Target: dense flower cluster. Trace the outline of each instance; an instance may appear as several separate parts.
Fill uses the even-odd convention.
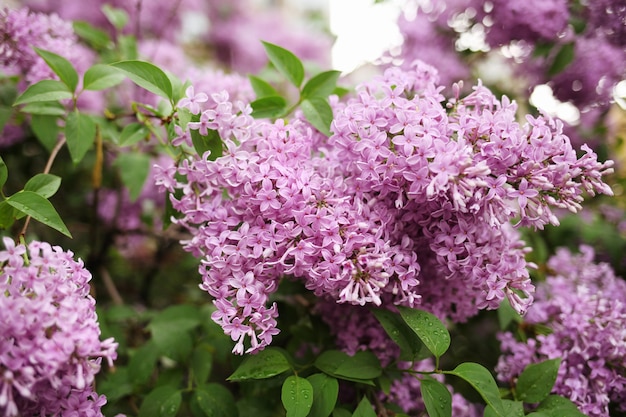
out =
[[[530,338],[525,342],[517,342],[510,332],[499,335],[503,354],[496,369],[502,381],[513,381],[528,364],[559,357],[562,361],[553,392],[570,398],[583,413],[592,417],[609,417],[609,404],[613,403],[622,411],[626,411],[626,367],[624,360],[626,353],[626,282],[615,276],[610,266],[604,263],[594,264],[594,252],[590,247],[582,246],[580,255],[561,248],[548,264],[551,274],[544,283],[538,285],[535,303],[531,306],[525,319],[528,325],[548,326],[552,332],[548,334],[539,334]]]
[[[335,117],[330,138],[326,138],[296,115],[290,122],[252,121],[244,104],[233,105],[225,93],[209,96],[191,91],[181,104],[202,116],[188,126],[204,134],[217,129],[225,143],[224,155],[211,162],[206,156],[183,160],[178,168],[163,169],[157,181],[171,193],[183,193],[171,202],[182,217],[174,221],[190,230],[193,237],[182,244],[202,261],[203,288],[213,296],[218,309],[213,317],[236,342],[235,352],[243,353],[246,337],[250,337],[251,352],[266,346],[275,332],[276,306],[268,302],[282,277],[300,279],[315,295],[329,297],[339,303],[421,305],[440,316],[463,321],[483,308],[496,308],[506,296],[518,311],[524,311],[532,299],[533,288],[528,275],[524,244],[509,223],[515,217],[518,225],[539,227],[559,222],[550,207],[579,210],[583,191],[612,193],[600,178],[612,164],[601,164],[587,147],[580,160],[562,133],[560,123],[549,119],[528,117],[525,127],[516,123],[516,106],[505,98],[501,101],[480,84],[465,98],[456,97],[444,106],[434,68],[420,62],[411,70],[389,69],[379,79],[358,89],[357,96],[344,103],[334,101]],[[211,103],[212,109],[201,111],[204,103]]]
[[[111,365],[116,356],[117,344],[111,339],[100,341],[100,331],[95,311],[95,301],[89,294],[89,281],[91,276],[80,261],[73,260],[73,253],[47,243],[34,241],[27,245],[15,245],[11,239],[4,238],[5,250],[0,252],[1,269],[0,280],[0,412],[9,417],[32,415],[64,415],[101,416],[100,409],[107,399],[93,391],[94,376],[99,372],[103,357]]]

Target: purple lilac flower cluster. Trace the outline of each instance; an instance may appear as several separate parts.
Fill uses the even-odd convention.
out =
[[[47,243],[34,241],[27,245],[15,245],[11,239],[4,238],[5,251],[0,251],[1,272],[0,284],[0,412],[9,417],[32,415],[62,415],[101,416],[100,409],[107,399],[93,391],[94,376],[99,372],[102,359],[106,359],[111,367],[116,356],[117,343],[110,339],[100,341],[100,331],[95,310],[95,301],[89,294],[90,273],[84,268],[82,261],[73,259],[73,253]]]
[[[211,162],[205,156],[182,160],[178,168],[162,169],[157,181],[171,193],[182,192],[181,198],[172,198],[173,207],[182,215],[176,222],[190,231],[193,236],[182,245],[201,260],[202,288],[214,296],[217,309],[213,317],[236,342],[236,353],[259,350],[269,344],[276,331],[276,306],[269,299],[283,277],[301,280],[315,295],[350,304],[422,306],[440,316],[462,321],[484,308],[496,308],[506,296],[518,311],[524,311],[532,299],[533,290],[524,256],[527,250],[509,221],[517,217],[517,225],[541,228],[548,223],[559,224],[550,207],[579,210],[583,192],[612,193],[601,177],[610,170],[611,162],[601,164],[588,147],[579,159],[557,121],[542,117],[528,117],[524,127],[516,122],[516,106],[504,97],[501,102],[481,84],[465,98],[456,97],[446,104],[436,81],[436,69],[420,62],[412,70],[389,69],[378,79],[357,89],[356,97],[345,102],[333,101],[335,115],[330,139],[315,130],[297,113],[291,121],[252,121],[245,105],[228,102],[228,94],[196,94],[191,90],[181,104],[198,114],[203,103],[213,102],[211,109],[203,111],[199,121],[188,125],[204,134],[210,129],[218,130],[225,144],[224,155]]]
[[[28,84],[37,82],[44,79],[53,79],[57,78],[42,58],[38,56],[33,48],[38,48],[58,54],[68,59],[80,70],[85,70],[93,60],[93,53],[78,43],[78,39],[74,33],[71,22],[63,20],[56,14],[35,13],[26,8],[14,10],[10,9],[0,10],[0,60],[0,71],[24,75],[24,79]]]
[[[513,381],[528,364],[561,357],[562,361],[553,392],[569,398],[578,405],[580,411],[591,417],[609,417],[609,404],[613,403],[622,411],[626,411],[626,367],[624,360],[626,353],[626,282],[615,275],[609,264],[603,263],[594,263],[594,250],[587,246],[582,246],[578,255],[561,248],[549,261],[548,266],[552,274],[537,287],[536,299],[525,318],[526,324],[547,326],[553,331],[549,334],[539,334],[530,338],[525,342],[518,342],[511,333],[500,334],[502,354],[496,369],[499,379],[503,381]]]

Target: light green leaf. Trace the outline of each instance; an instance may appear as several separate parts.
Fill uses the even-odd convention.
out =
[[[42,102],[36,102],[28,104],[22,107],[20,111],[24,113],[34,114],[39,115],[58,116],[62,116],[66,114],[66,109],[59,102],[55,101],[46,101]]]
[[[339,71],[332,70],[320,73],[308,80],[302,89],[300,97],[304,99],[314,97],[327,98],[335,90],[337,81],[342,72]]]
[[[266,42],[262,42],[264,46],[269,59],[276,69],[292,83],[295,87],[299,88],[304,78],[304,67],[300,59],[291,52],[279,46]]]
[[[283,97],[279,96],[267,96],[258,99],[252,102],[251,106],[253,110],[251,116],[255,118],[273,118],[282,116],[286,112],[287,102]]]
[[[318,130],[322,133],[328,136],[331,134],[330,127],[333,117],[333,113],[331,108],[326,99],[318,97],[312,97],[302,101],[301,108],[307,120]]]
[[[516,388],[517,396],[520,400],[529,403],[534,403],[539,402],[548,397],[556,381],[561,361],[560,357],[538,363],[530,364],[523,370],[518,379]]]
[[[493,409],[497,417],[508,417],[505,412],[504,408],[497,385],[491,373],[486,368],[479,364],[470,362],[460,363],[453,371],[444,371],[443,373],[457,376],[469,383]]]
[[[447,387],[438,381],[428,376],[424,376],[420,383],[420,387],[425,406],[429,416],[432,417],[452,417],[452,397]]]
[[[61,183],[61,178],[55,175],[49,174],[38,174],[28,180],[24,187],[24,191],[31,191],[36,193],[40,195],[45,198],[49,198],[55,194],[59,188]]]
[[[44,50],[38,48],[34,48],[36,53],[44,59],[44,60],[53,71],[68,88],[71,92],[75,92],[79,79],[78,74],[71,63],[65,58],[57,54]]]
[[[439,357],[447,351],[450,345],[450,335],[444,324],[434,315],[423,310],[410,308],[402,306],[398,308],[402,318],[406,323],[415,333],[435,356]]]
[[[74,31],[78,36],[97,49],[105,49],[111,47],[113,44],[108,34],[102,30],[97,28],[93,26],[89,23],[85,21],[73,21],[73,27]]]
[[[115,63],[109,65],[118,69],[124,73],[135,83],[141,87],[155,94],[163,97],[169,100],[173,100],[172,87],[170,80],[163,70],[152,64],[144,61],[133,60],[123,61]]]
[[[307,379],[294,375],[287,377],[282,386],[281,395],[282,402],[287,412],[286,417],[305,417],[308,415],[313,403],[313,387]]]
[[[55,80],[43,80],[31,85],[15,100],[14,106],[17,105],[36,102],[49,101],[54,101],[68,99],[72,99],[72,94],[68,89],[68,88],[63,82]]]
[[[143,189],[145,182],[149,175],[151,162],[150,156],[142,152],[126,152],[118,155],[113,165],[118,168],[122,182],[128,190],[130,199],[132,201],[136,201]]]
[[[119,146],[131,146],[146,138],[149,134],[149,131],[144,124],[138,123],[130,123],[123,128],[119,139]]]
[[[31,122],[30,127],[38,140],[48,151],[51,151],[57,143],[59,135],[58,116],[41,115],[35,114],[31,118]]]
[[[256,95],[257,99],[264,97],[275,96],[279,96],[279,94],[275,88],[270,84],[266,81],[258,77],[253,75],[248,75],[252,87]]]
[[[4,186],[8,178],[8,169],[6,164],[2,158],[0,156],[0,189]]]
[[[23,213],[71,238],[69,231],[52,205],[47,199],[36,193],[31,191],[22,191],[13,195],[6,200],[11,206]]]
[[[268,348],[253,355],[246,356],[234,373],[227,378],[227,380],[234,381],[243,381],[253,379],[265,379],[282,373],[290,369],[290,364],[284,352],[278,349],[272,348]]]
[[[221,138],[216,130],[208,130],[206,135],[201,135],[199,130],[191,129],[190,132],[192,143],[198,155],[203,156],[205,152],[210,151],[208,158],[210,160],[215,160],[223,154],[223,144]],[[193,115],[192,121],[199,121],[199,115]]]
[[[107,19],[116,29],[120,30],[124,28],[128,21],[129,17],[125,10],[111,7],[109,4],[104,4],[101,9],[107,18]]]
[[[307,377],[308,380],[313,388],[313,403],[308,416],[311,417],[327,417],[330,415],[336,404],[338,396],[339,386],[337,379],[334,378],[322,373],[317,373]]]
[[[94,142],[96,133],[96,126],[94,122],[89,116],[79,112],[78,109],[68,114],[65,127],[65,133],[68,147],[73,163],[78,164],[83,158]]]
[[[364,396],[358,405],[356,409],[352,415],[352,417],[377,417],[374,409],[369,400]]]
[[[109,65],[97,64],[87,70],[84,75],[83,88],[86,90],[96,91],[106,89],[120,84],[127,76]]]

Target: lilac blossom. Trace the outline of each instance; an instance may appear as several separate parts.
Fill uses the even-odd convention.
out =
[[[608,263],[594,263],[594,252],[591,247],[581,246],[579,255],[562,248],[548,262],[550,274],[545,282],[538,284],[535,302],[529,310],[525,318],[525,326],[546,326],[552,331],[547,334],[530,335],[526,342],[517,341],[511,333],[500,334],[502,354],[497,365],[498,378],[503,381],[514,381],[527,365],[549,359],[562,358],[558,376],[552,392],[569,398],[579,407],[580,411],[591,417],[609,417],[609,404],[615,404],[620,411],[626,411],[626,367],[624,362],[626,348],[626,282],[615,275]]]
[[[15,245],[11,239],[3,238],[6,250],[0,251],[1,272],[0,279],[0,366],[0,412],[9,417],[32,415],[71,415],[102,416],[100,409],[107,399],[93,391],[94,376],[100,371],[102,359],[106,359],[111,367],[116,356],[117,345],[112,338],[100,341],[100,331],[95,310],[95,301],[89,294],[89,281],[92,275],[85,269],[81,260],[74,260],[72,252],[41,242],[34,241],[27,245]]]
[[[216,129],[224,141],[223,155],[208,161],[209,154],[183,159],[176,169],[162,169],[156,181],[171,193],[172,207],[182,215],[173,221],[190,232],[190,238],[181,244],[201,261],[202,288],[214,298],[217,309],[213,317],[236,342],[235,352],[262,350],[276,332],[276,305],[269,300],[282,278],[299,279],[313,294],[345,304],[422,307],[442,317],[462,322],[482,309],[496,309],[505,297],[521,313],[531,304],[533,291],[525,255],[528,251],[514,227],[541,227],[559,222],[552,209],[563,208],[576,212],[581,208],[584,192],[612,194],[601,177],[611,171],[611,162],[601,163],[587,146],[580,159],[562,131],[561,123],[546,117],[527,117],[525,125],[517,123],[516,105],[505,97],[500,101],[480,83],[468,96],[459,97],[460,85],[453,86],[454,98],[445,103],[434,68],[418,61],[412,69],[388,68],[382,76],[357,88],[356,95],[343,103],[333,98],[334,118],[329,139],[310,126],[298,111],[290,121],[252,120],[248,104],[231,102],[228,93],[210,93],[201,121],[187,126],[192,129]]]

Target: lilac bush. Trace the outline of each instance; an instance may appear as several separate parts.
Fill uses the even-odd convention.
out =
[[[74,260],[73,253],[44,242],[33,241],[27,245],[15,245],[11,239],[4,237],[4,244],[6,249],[0,252],[1,269],[0,280],[0,397],[0,411],[7,417],[34,415],[61,415],[102,416],[100,409],[107,399],[93,390],[94,378],[99,371],[104,358],[111,367],[116,355],[117,344],[111,338],[101,341],[94,299],[89,293],[91,274],[85,268],[81,260]]]

